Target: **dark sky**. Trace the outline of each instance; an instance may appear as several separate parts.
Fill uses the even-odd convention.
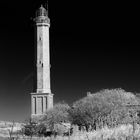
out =
[[[118,7],[112,7],[107,3],[97,3],[77,0],[77,2],[62,0],[60,1],[49,1],[49,16],[51,21],[50,36],[51,60],[51,89],[54,94],[54,102],[58,102],[64,100],[70,104],[76,100],[85,96],[87,91],[95,92],[95,91],[106,88],[123,88],[124,90],[140,93],[140,53],[139,49],[140,45],[139,41],[140,39],[138,13],[137,8],[132,9],[131,4],[127,7],[122,6]],[[34,46],[34,24],[32,20],[35,14],[36,9],[38,9],[41,4],[45,4],[46,1],[42,1],[36,2],[32,0],[25,1],[10,1],[0,2],[0,120],[8,120],[23,121],[30,116],[30,93],[32,92],[33,84],[33,78]]]

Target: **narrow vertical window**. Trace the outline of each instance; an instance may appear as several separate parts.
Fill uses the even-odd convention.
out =
[[[43,97],[41,97],[42,107],[42,114],[44,113],[43,110],[43,106],[44,108],[43,103]]]
[[[47,96],[46,99],[46,111],[48,107],[47,102]]]
[[[34,103],[35,107],[34,105],[34,111],[36,115],[36,97],[34,97]]]

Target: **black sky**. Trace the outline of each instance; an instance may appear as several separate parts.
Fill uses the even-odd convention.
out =
[[[140,37],[139,32],[139,18],[137,9],[131,5],[129,6],[119,4],[119,8],[117,5],[112,6],[108,3],[97,3],[84,1],[84,2],[77,0],[77,2],[60,0],[62,1],[49,1],[49,16],[51,21],[50,36],[51,60],[51,84],[55,102],[64,100],[70,104],[76,100],[86,95],[87,91],[95,92],[96,91],[105,88],[122,88],[127,91],[140,92],[140,53],[139,49],[140,45],[139,40]],[[0,120],[11,120],[22,121],[30,116],[30,93],[32,92],[33,84],[33,78],[34,46],[34,27],[32,19],[35,15],[35,11],[39,8],[41,4],[45,4],[46,1],[40,1],[36,2],[32,0],[28,1],[8,1],[0,2],[0,40],[1,44],[0,57],[0,115]]]

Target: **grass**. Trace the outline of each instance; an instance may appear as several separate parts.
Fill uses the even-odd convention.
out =
[[[0,140],[6,140],[8,139],[0,136]]]
[[[75,133],[73,133],[70,137],[66,136],[62,137],[64,136],[56,136],[56,138],[52,137],[53,138],[45,138],[33,137],[31,140],[131,140],[135,138],[135,140],[137,139],[137,140],[139,139],[140,140],[140,125],[136,124],[135,129],[134,131],[133,126],[134,125],[127,124],[129,125],[121,125],[115,128],[109,128],[105,127],[102,129],[101,129],[94,131],[89,132],[79,131]],[[28,137],[24,137],[24,139],[22,137],[17,140],[29,140],[31,139]],[[5,138],[1,137],[0,136],[0,140],[6,140]]]

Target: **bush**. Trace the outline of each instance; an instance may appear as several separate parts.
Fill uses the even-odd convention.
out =
[[[65,135],[70,135],[72,133],[71,128],[71,127],[70,123],[58,123],[54,125],[54,131],[57,132],[57,135],[62,135],[60,136]]]
[[[58,103],[54,105],[53,109],[52,109],[48,111],[47,111],[42,120],[42,123],[46,125],[47,129],[49,129],[53,131],[54,127],[55,124],[63,122],[69,122],[69,115],[68,110],[70,109],[69,105],[63,102],[64,103]]]
[[[37,135],[38,134],[37,125],[35,122],[30,121],[28,124],[24,125],[24,127],[22,131],[26,136],[31,136],[32,138],[33,135]]]

